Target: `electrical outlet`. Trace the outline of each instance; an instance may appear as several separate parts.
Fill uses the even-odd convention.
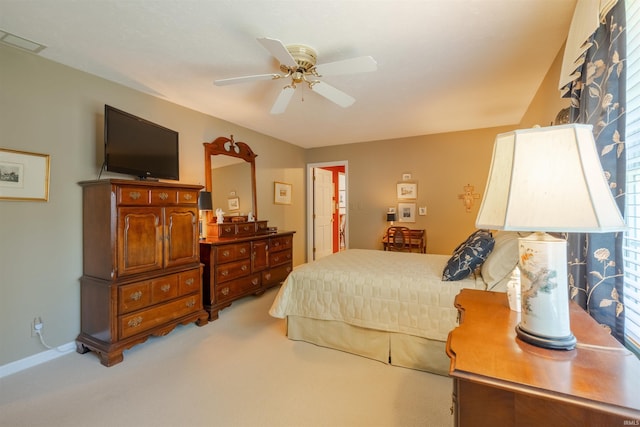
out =
[[[38,331],[42,331],[43,323],[41,317],[40,318],[39,316],[34,318],[31,327],[31,335],[32,337],[36,337],[38,335]]]

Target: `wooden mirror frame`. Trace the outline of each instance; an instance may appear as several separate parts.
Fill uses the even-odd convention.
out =
[[[204,147],[205,167],[205,190],[211,192],[212,188],[211,155],[224,155],[239,158],[249,163],[251,168],[252,209],[253,214],[256,220],[258,219],[257,208],[256,182],[255,163],[255,159],[257,156],[246,143],[234,141],[232,134],[229,138],[223,137],[219,137],[208,143],[203,143]],[[213,222],[214,216],[213,212],[209,211],[206,213],[207,219],[207,223]]]

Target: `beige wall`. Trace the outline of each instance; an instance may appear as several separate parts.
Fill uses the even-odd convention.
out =
[[[424,136],[402,139],[371,142],[313,149],[307,151],[307,161],[311,163],[344,160],[348,161],[348,206],[349,248],[381,249],[380,240],[387,226],[385,213],[388,207],[397,207],[396,184],[401,181],[403,173],[410,173],[418,186],[417,206],[427,206],[427,216],[416,216],[416,223],[398,224],[427,230],[427,252],[432,253],[450,253],[458,242],[474,230],[475,217],[480,203],[478,199],[471,212],[467,213],[458,195],[463,193],[465,184],[476,186],[474,192],[481,194],[484,188],[494,137],[504,128]]]
[[[305,261],[306,163],[345,160],[349,161],[349,189],[350,247],[379,248],[379,239],[386,226],[384,213],[388,207],[397,205],[396,185],[404,173],[411,173],[418,184],[418,206],[427,206],[427,215],[411,226],[428,229],[428,252],[448,253],[473,229],[479,201],[468,214],[458,198],[466,184],[474,185],[476,194],[483,192],[495,134],[516,126],[306,150],[235,125],[124,87],[15,49],[0,46],[0,147],[51,155],[50,198],[47,203],[0,201],[0,366],[45,351],[37,339],[30,336],[30,324],[36,315],[44,320],[44,334],[49,344],[55,346],[73,342],[80,329],[79,279],[82,274],[81,192],[77,182],[97,178],[102,158],[102,116],[105,102],[180,132],[181,182],[204,185],[203,142],[233,134],[236,141],[247,142],[256,154],[257,193],[259,217],[282,229],[295,230],[294,265]],[[559,66],[556,61],[525,117],[527,123],[549,123],[560,108],[555,87]],[[292,205],[273,204],[273,181],[287,182],[293,184]]]
[[[49,202],[0,201],[0,328],[0,366],[46,350],[30,333],[30,326],[34,316],[41,316],[44,322],[44,336],[50,345],[57,346],[73,342],[80,330],[79,279],[82,274],[82,211],[80,181],[96,179],[103,159],[103,110],[106,103],[180,132],[180,166],[181,182],[204,185],[203,142],[233,134],[236,141],[247,142],[257,154],[256,165],[259,218],[270,219],[270,225],[298,231],[295,236],[294,264],[304,263],[304,194],[294,193],[293,205],[273,205],[273,180],[290,182],[297,188],[304,188],[304,150],[300,148],[232,124],[124,87],[19,50],[0,45],[0,147],[24,151],[49,154],[51,159]],[[130,178],[123,175],[104,173],[102,177]]]

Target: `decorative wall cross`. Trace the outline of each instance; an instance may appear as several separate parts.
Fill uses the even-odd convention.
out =
[[[479,199],[480,195],[474,192],[473,194],[474,186],[468,184],[463,187],[464,193],[458,195],[458,198],[463,200],[463,204],[467,213],[471,212],[471,208],[472,208],[474,204],[474,200]]]

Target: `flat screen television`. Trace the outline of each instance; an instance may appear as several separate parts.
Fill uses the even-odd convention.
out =
[[[104,127],[105,167],[107,171],[132,175],[144,179],[158,179],[179,180],[179,136],[177,132],[115,108],[105,104]]]

